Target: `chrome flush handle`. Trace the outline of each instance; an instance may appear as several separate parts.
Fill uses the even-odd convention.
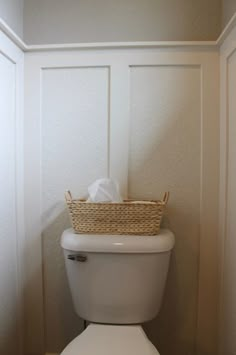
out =
[[[82,262],[86,262],[87,260],[87,256],[80,254],[71,254],[66,257],[70,260]]]

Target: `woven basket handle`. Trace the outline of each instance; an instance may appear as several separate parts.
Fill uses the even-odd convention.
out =
[[[166,205],[169,199],[170,193],[169,192],[165,192],[163,199],[164,204]]]
[[[65,196],[66,202],[72,202],[72,196],[70,191],[68,190],[65,192]]]

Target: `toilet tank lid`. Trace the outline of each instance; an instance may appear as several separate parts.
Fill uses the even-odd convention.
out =
[[[61,244],[62,248],[68,250],[81,252],[114,253],[158,253],[170,251],[174,245],[174,234],[170,230],[166,229],[161,229],[159,234],[155,236],[114,235],[109,235],[79,234],[75,234],[72,228],[71,228],[64,231],[61,238]]]

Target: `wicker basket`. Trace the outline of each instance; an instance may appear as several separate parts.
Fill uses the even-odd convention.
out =
[[[75,233],[102,234],[133,235],[154,235],[158,234],[163,213],[169,197],[169,192],[165,193],[163,200],[151,201],[141,201],[125,200],[121,203],[92,203],[81,200],[72,199],[72,194],[68,191],[66,191],[65,196],[71,220]]]

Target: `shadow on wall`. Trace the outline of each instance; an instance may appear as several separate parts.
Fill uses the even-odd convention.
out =
[[[51,224],[44,229],[42,234],[43,242],[43,262],[44,268],[43,272],[44,278],[44,295],[46,330],[46,350],[49,352],[61,352],[67,344],[77,336],[83,329],[83,322],[77,315],[74,310],[65,268],[63,251],[60,245],[60,238],[64,230],[70,227],[70,223],[68,213],[66,209],[64,209]]]
[[[180,299],[182,293],[181,288],[183,285],[183,275],[181,275],[178,265],[178,247],[181,248],[182,241],[181,240],[181,235],[177,236],[175,232],[176,243],[171,255],[168,276],[162,304],[160,311],[156,318],[151,321],[144,324],[144,329],[149,338],[159,351],[161,355],[170,355],[174,354],[178,355],[189,354],[194,354],[195,344],[194,334],[187,329],[187,323],[192,325],[196,319],[196,309],[192,309],[193,302],[196,298],[196,296],[193,289],[186,291],[186,295],[184,299]],[[185,251],[188,247],[188,253],[194,260],[196,256],[191,247],[191,245],[185,247]],[[167,227],[164,220],[163,227],[169,228],[174,232],[174,228],[168,224]],[[169,207],[168,213],[177,213]],[[184,300],[184,311],[182,304]]]
[[[20,306],[15,304],[15,308],[11,307],[11,308],[8,312],[6,319],[4,321],[4,329],[1,329],[0,342],[0,354],[9,355],[15,355],[19,354],[19,349],[21,345],[17,340],[18,338],[17,329],[16,324],[22,324],[22,320],[19,314],[17,314],[17,307],[19,307]],[[1,287],[4,286],[5,285],[1,285]]]

